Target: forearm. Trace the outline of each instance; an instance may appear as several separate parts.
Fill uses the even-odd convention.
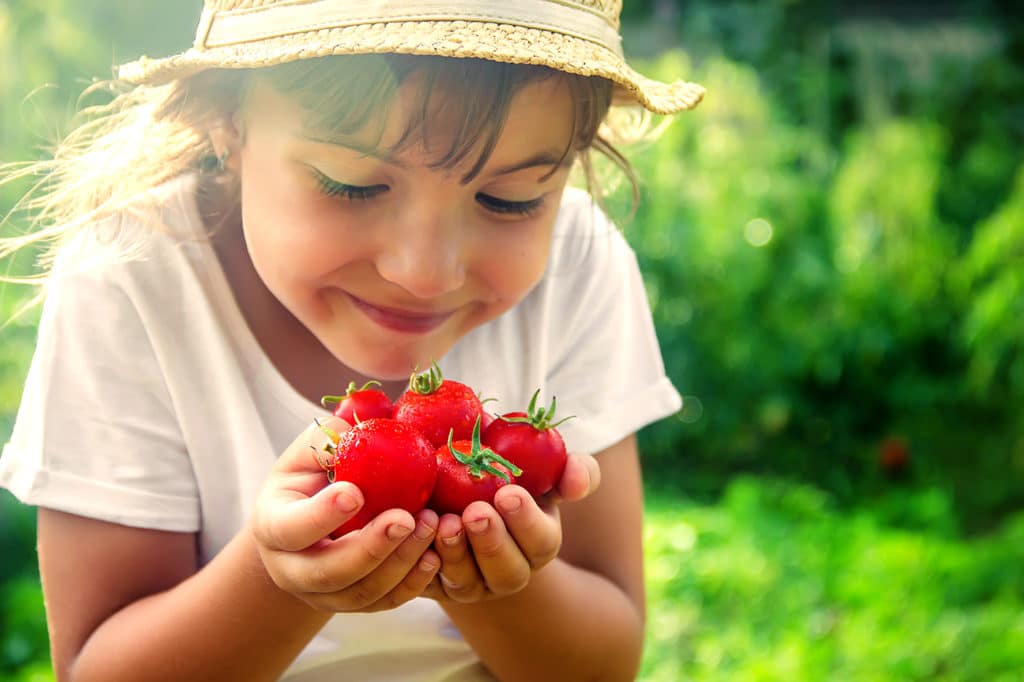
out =
[[[109,617],[93,632],[71,666],[69,680],[191,680],[276,680],[329,618],[329,614],[314,609],[276,587],[266,573],[250,535],[243,530],[208,565],[170,590],[139,599]]]
[[[602,576],[573,566],[558,559],[536,573],[527,588],[512,596],[496,600],[465,604],[449,601],[441,605],[489,669],[501,680],[595,680],[622,681],[635,679],[642,652],[644,621],[642,610],[616,585]]]

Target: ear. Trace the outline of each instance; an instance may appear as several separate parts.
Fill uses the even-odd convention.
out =
[[[241,147],[243,142],[241,132],[235,116],[226,117],[219,125],[212,128],[209,132],[209,138],[215,154],[218,159],[225,159],[225,169],[236,173],[239,169],[239,160]]]

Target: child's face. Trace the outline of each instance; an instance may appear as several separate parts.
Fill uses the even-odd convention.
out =
[[[243,116],[244,140],[240,154],[244,232],[252,263],[270,291],[341,363],[364,375],[395,381],[441,357],[465,334],[508,310],[528,293],[543,274],[549,252],[552,228],[570,169],[557,165],[572,135],[573,107],[566,85],[557,78],[526,85],[516,96],[498,142],[483,170],[466,185],[461,179],[478,156],[470,153],[464,166],[449,170],[431,169],[428,164],[449,147],[442,119],[431,120],[430,139],[404,147],[394,158],[382,158],[364,150],[388,150],[405,129],[413,85],[403,85],[385,120],[384,137],[377,143],[375,131],[335,144],[318,139],[316,131],[303,130],[304,112],[266,85],[256,85]]]

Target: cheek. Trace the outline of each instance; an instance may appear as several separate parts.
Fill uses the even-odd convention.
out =
[[[288,176],[247,178],[243,176],[242,211],[245,238],[254,265],[270,286],[283,284],[285,280],[314,280],[337,266],[341,259],[346,259],[346,243],[352,243],[341,235],[342,226],[333,218],[333,213],[322,197],[310,196],[310,191]]]
[[[487,256],[482,262],[483,277],[497,297],[508,307],[520,301],[539,282],[545,270],[551,246],[550,226],[542,226],[529,236],[490,242]]]

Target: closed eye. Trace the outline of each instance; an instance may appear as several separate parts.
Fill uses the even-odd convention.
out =
[[[501,199],[482,193],[477,193],[476,198],[477,202],[494,213],[507,214],[528,216],[540,209],[544,202],[544,196],[539,198],[527,201],[510,201]]]
[[[316,169],[313,169],[314,176],[318,184],[320,192],[326,196],[343,198],[349,200],[367,200],[388,190],[387,185],[358,186],[341,183],[331,179]]]

